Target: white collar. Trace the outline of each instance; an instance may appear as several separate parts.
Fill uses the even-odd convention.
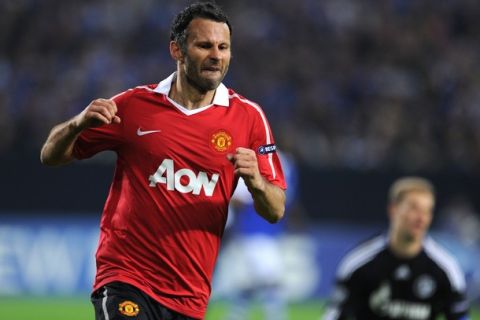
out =
[[[229,95],[228,90],[224,84],[220,83],[215,92],[215,95],[213,99],[212,104],[222,106],[229,107]],[[154,92],[160,93],[165,95],[168,97],[174,77],[175,77],[176,71],[168,77],[160,82],[154,90]]]

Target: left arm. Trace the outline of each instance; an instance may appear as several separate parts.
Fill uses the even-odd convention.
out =
[[[252,195],[255,208],[259,215],[271,223],[276,223],[283,217],[285,209],[285,202],[286,200],[285,191],[279,187],[267,181],[261,174],[258,165],[258,161],[255,152],[250,149],[239,147],[234,154],[229,154],[228,158],[234,166],[234,170],[235,174],[243,178],[248,189]]]
[[[470,320],[469,313],[469,304],[465,290],[459,291],[452,289],[448,294],[446,298],[447,301],[444,305],[444,313],[445,319],[452,320]]]
[[[470,320],[469,313],[469,303],[467,299],[465,294],[457,293],[450,297],[452,300],[448,302],[445,306],[444,314],[446,319],[451,320]]]

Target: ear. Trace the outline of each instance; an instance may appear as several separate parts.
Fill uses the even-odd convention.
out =
[[[184,61],[184,57],[181,49],[179,45],[174,41],[170,41],[169,48],[171,57],[178,62],[182,62]]]
[[[389,220],[392,220],[395,214],[395,204],[393,203],[389,203],[387,206],[387,211]]]

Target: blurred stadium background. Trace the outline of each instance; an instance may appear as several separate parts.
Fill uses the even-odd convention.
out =
[[[438,202],[432,234],[457,256],[468,278],[470,298],[477,309],[480,302],[480,58],[480,2],[472,0],[321,0],[256,0],[236,1],[218,1],[229,14],[234,26],[233,61],[225,83],[264,107],[277,138],[277,145],[295,157],[299,172],[299,196],[293,209],[287,213],[288,232],[281,238],[286,269],[282,287],[291,304],[290,319],[318,319],[331,288],[335,267],[343,253],[358,241],[385,228],[386,190],[394,178],[407,174],[420,174],[432,180],[438,189]],[[0,318],[13,320],[36,319],[93,319],[93,311],[88,300],[94,269],[94,252],[98,236],[98,222],[113,170],[113,156],[106,153],[88,161],[54,169],[40,166],[39,150],[51,127],[82,110],[95,97],[108,97],[133,86],[158,82],[173,71],[174,65],[168,54],[169,25],[173,17],[187,1],[133,0],[60,1],[56,0],[1,0],[0,8]],[[230,289],[222,279],[240,277],[224,264],[233,258],[229,242],[220,257],[208,320],[221,319],[226,306],[223,300]]]

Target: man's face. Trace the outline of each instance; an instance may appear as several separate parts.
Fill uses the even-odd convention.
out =
[[[431,223],[433,214],[434,200],[432,194],[427,192],[415,191],[410,191],[404,195],[404,198],[398,203],[392,205],[390,210],[391,226],[394,232],[398,234],[404,239],[410,241],[421,241],[425,235]]]
[[[184,72],[188,83],[203,93],[207,91],[215,90],[221,82],[227,73],[231,57],[231,45],[230,32],[227,24],[205,19],[196,18],[191,21],[187,29],[188,33],[186,44],[186,51],[183,55],[183,60],[180,61],[180,72]]]

